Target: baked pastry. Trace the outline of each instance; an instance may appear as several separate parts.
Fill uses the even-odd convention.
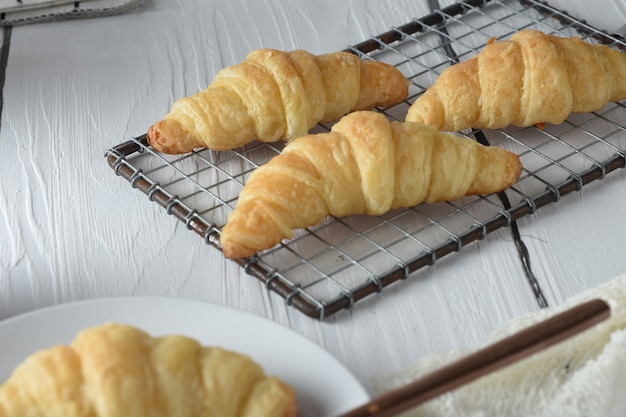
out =
[[[307,134],[316,123],[335,121],[348,112],[381,106],[385,107],[401,102],[408,95],[408,80],[392,65],[370,60],[364,61],[352,53],[340,52],[316,56],[302,50],[287,52],[270,49],[251,51],[244,62],[222,69],[216,76],[214,81],[203,91],[176,101],[164,119],[151,126],[147,135],[149,143],[157,150],[167,153],[183,153],[202,147],[218,150],[233,149],[255,140],[270,142],[281,140],[290,140]]]
[[[483,146],[472,140],[439,132],[433,127],[415,123],[389,122],[380,112],[362,111],[344,116],[329,132],[301,137],[287,144],[281,153],[254,171],[240,193],[236,208],[229,216],[220,236],[221,247],[225,256],[231,258],[248,257],[259,251],[273,247],[283,239],[292,237],[292,229],[302,228],[318,224],[328,215],[339,217],[356,214],[380,215],[394,208],[414,206],[420,203],[457,199],[465,195],[492,193],[506,189],[518,179],[522,169],[518,156],[500,148]]]
[[[196,341],[187,337],[174,335],[154,338],[134,327],[112,323],[83,330],[69,346],[58,346],[34,353],[15,369],[12,375],[0,388],[0,417],[116,417],[131,416],[172,417],[201,416],[240,417],[296,417],[295,392],[278,378],[266,376],[260,366],[247,356],[215,347],[203,347]]]
[[[430,87],[410,106],[406,120],[433,125],[442,131],[455,131],[471,128],[502,128],[510,125],[525,126],[547,123],[560,124],[573,112],[587,112],[599,110],[610,101],[617,101],[626,98],[626,54],[604,45],[592,45],[578,38],[563,38],[531,30],[517,32],[508,40],[489,43],[474,57],[445,69]]]

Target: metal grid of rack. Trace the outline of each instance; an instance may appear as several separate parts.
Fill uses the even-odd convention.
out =
[[[598,112],[573,115],[561,125],[497,130],[458,132],[490,146],[498,146],[519,154],[524,170],[518,182],[503,194],[466,197],[456,201],[420,205],[406,209],[395,210],[380,217],[360,216],[326,219],[323,223],[305,230],[297,230],[293,239],[247,259],[236,260],[249,274],[265,283],[266,287],[282,296],[287,303],[310,317],[323,319],[400,280],[502,227],[548,204],[625,165],[626,135],[626,108],[624,103],[611,103]],[[411,102],[427,88],[445,67],[475,55],[490,39],[503,39],[522,29],[535,29],[561,36],[579,36],[591,43],[604,43],[616,48],[626,49],[624,36],[602,32],[542,2],[523,0],[468,0],[417,19],[346,49],[366,59],[374,59],[393,64],[411,81],[410,93],[406,102],[380,111],[393,120],[403,120]],[[220,230],[236,204],[238,194],[251,172],[281,151],[283,143],[263,144],[253,143],[232,151],[217,152],[202,150],[180,156],[164,155],[154,151],[142,136],[121,144],[107,151],[105,156],[114,171],[198,235],[209,245],[219,249]],[[318,125],[316,131],[327,131],[330,126]]]

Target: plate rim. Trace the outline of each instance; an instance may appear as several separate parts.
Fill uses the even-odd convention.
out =
[[[204,345],[218,345],[231,350],[249,355],[265,369],[268,374],[277,374],[267,369],[265,358],[253,353],[255,347],[251,346],[250,350],[231,347],[228,342],[221,343],[205,342],[202,337],[189,333],[189,324],[198,320],[192,320],[181,328],[180,332],[164,330],[160,332],[133,324],[147,319],[144,317],[135,317],[121,318],[127,311],[112,313],[115,319],[107,321],[103,316],[107,309],[122,306],[127,309],[138,304],[144,307],[148,305],[153,306],[164,303],[168,305],[164,310],[182,306],[190,310],[198,310],[208,312],[224,312],[235,322],[242,321],[262,324],[261,328],[287,336],[291,343],[299,346],[308,352],[316,354],[338,374],[343,382],[348,382],[349,386],[341,385],[346,394],[346,403],[338,407],[339,396],[321,407],[330,408],[326,410],[317,409],[314,412],[322,417],[335,415],[370,400],[371,396],[363,384],[347,367],[344,363],[318,343],[308,338],[291,328],[268,318],[236,307],[218,304],[213,302],[171,296],[131,295],[93,298],[70,301],[43,307],[0,320],[0,338],[22,326],[28,328],[34,324],[41,325],[41,321],[50,320],[85,309],[94,308],[94,317],[81,317],[77,319],[78,323],[91,321],[95,325],[109,321],[135,325],[153,336],[178,333],[197,339]],[[67,336],[53,332],[42,336],[39,332],[20,332],[21,339],[14,343],[20,344],[39,344],[22,354],[22,360],[29,354],[55,344],[65,344],[70,342],[79,330],[86,328],[77,323],[71,323],[60,333],[71,333],[72,337],[68,340]],[[300,380],[298,385],[294,386],[300,400],[298,406],[305,406],[301,411],[306,412],[307,407],[319,407],[313,403],[326,398],[320,395],[314,402],[310,397],[312,393],[303,393]],[[0,358],[0,381],[19,364],[9,351],[8,360],[3,354]],[[45,337],[57,339],[60,341],[44,343]],[[334,379],[331,371],[325,381],[326,384]],[[316,382],[314,377],[312,385],[320,385],[320,379]],[[45,333],[50,329],[40,328]],[[0,339],[0,345],[5,344]],[[221,334],[217,339],[225,336]]]

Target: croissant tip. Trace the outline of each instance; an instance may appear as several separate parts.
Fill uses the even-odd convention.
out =
[[[161,128],[162,122],[163,121],[159,121],[150,126],[147,133],[147,139],[149,144],[154,148],[159,151],[165,152],[165,148],[164,144],[168,142],[167,138],[165,137]]]
[[[155,123],[148,129],[147,136],[148,143],[157,151],[169,154],[180,154],[188,152],[194,149],[194,140],[187,131],[183,128],[179,122],[169,119],[164,119]]]
[[[236,233],[232,231],[232,222],[230,219],[222,231],[220,237],[220,249],[225,257],[229,259],[244,259],[254,255],[256,251],[239,242],[236,237]]]
[[[231,259],[245,259],[251,257],[257,252],[247,247],[235,244],[223,244],[222,242],[221,248],[222,252],[226,258]]]

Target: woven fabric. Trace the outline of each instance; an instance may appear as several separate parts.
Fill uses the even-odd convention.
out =
[[[572,298],[558,307],[542,310],[511,322],[492,335],[485,346],[583,302],[597,298],[606,300],[611,309],[611,317],[583,333],[501,370],[488,375],[404,413],[402,417],[434,417],[445,416],[466,417],[517,416],[554,417],[565,416],[572,417],[585,416],[604,417],[623,416],[626,411],[626,397],[623,393],[626,389],[626,275],[622,275],[601,286]],[[425,358],[403,372],[381,378],[374,382],[379,394],[410,382],[471,352],[461,351],[443,353]]]
[[[0,25],[9,26],[69,19],[97,17],[113,15],[127,12],[134,9],[143,3],[143,0],[86,0],[82,1],[52,0],[0,0]]]

